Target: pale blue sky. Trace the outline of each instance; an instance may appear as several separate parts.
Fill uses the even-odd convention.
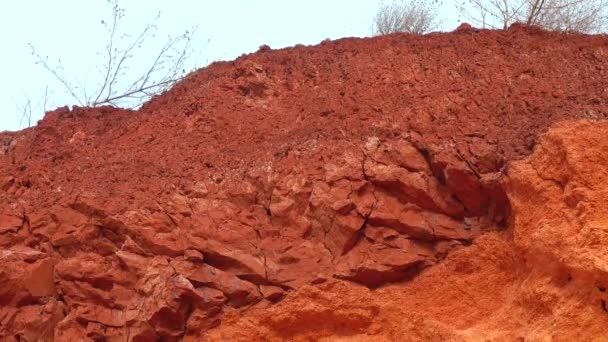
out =
[[[263,43],[275,49],[300,44],[317,44],[326,38],[361,37],[369,35],[373,16],[379,5],[378,0],[319,0],[297,1],[265,0],[199,1],[177,0],[170,1],[152,0],[123,0],[120,5],[126,9],[126,16],[122,21],[124,32],[137,32],[160,11],[159,34],[160,39],[151,42],[140,55],[153,54],[165,40],[166,35],[176,35],[193,26],[199,26],[194,46],[202,48],[199,55],[201,63],[233,59],[244,53],[254,52]],[[110,6],[103,0],[25,0],[6,2],[0,12],[0,29],[2,33],[3,51],[0,67],[0,130],[19,130],[19,116],[14,103],[22,104],[28,98],[35,102],[41,98],[47,84],[51,92],[49,99],[52,106],[71,105],[74,101],[68,97],[48,73],[34,63],[27,43],[32,42],[41,55],[48,55],[51,62],[61,58],[65,69],[65,76],[72,81],[75,77],[82,83],[86,79],[90,87],[94,87],[95,66],[100,61],[95,54],[102,50],[106,41],[101,21],[110,17]],[[457,24],[457,17],[449,0],[442,7],[444,22],[442,29],[451,31]],[[42,112],[35,110],[34,122],[42,117]],[[210,43],[203,48],[208,38]]]

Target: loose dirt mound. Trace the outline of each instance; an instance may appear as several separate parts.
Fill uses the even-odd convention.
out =
[[[212,329],[208,338],[240,324],[235,317],[267,307],[278,315],[267,322],[277,327],[271,335],[265,323],[231,338],[314,338],[335,335],[403,336],[407,326],[380,325],[372,316],[387,317],[378,301],[386,300],[392,288],[410,292],[410,303],[427,307],[412,317],[425,324],[412,324],[422,339],[494,336],[477,329],[468,336],[453,330],[480,324],[501,304],[487,300],[492,278],[509,288],[529,269],[508,241],[511,203],[516,214],[524,210],[501,183],[510,161],[529,155],[537,137],[552,123],[569,118],[608,118],[607,37],[532,32],[516,27],[504,32],[467,30],[425,36],[397,35],[368,39],[349,39],[276,51],[262,47],[259,52],[228,63],[218,63],[192,74],[169,92],[150,101],[140,110],[63,108],[47,114],[37,127],[20,132],[0,134],[0,248],[0,335],[31,340],[127,339],[132,340],[199,338]],[[462,305],[443,295],[444,305],[450,305],[451,323],[424,323],[424,317],[442,313],[440,304],[429,299],[439,275],[450,283],[470,282],[470,293],[480,301]],[[361,292],[359,298],[337,300],[350,309],[336,312],[334,290]],[[592,257],[580,257],[577,268],[596,275]],[[299,302],[303,293],[319,300],[316,311]],[[517,246],[530,251],[528,234],[523,230]],[[312,334],[302,329],[311,323],[327,333]],[[575,254],[583,241],[569,241],[568,253]],[[391,335],[373,334],[384,326],[393,328]],[[513,185],[513,196],[527,187]],[[466,310],[468,317],[456,318],[458,310]],[[549,177],[566,177],[547,170]],[[469,263],[454,261],[465,255]]]

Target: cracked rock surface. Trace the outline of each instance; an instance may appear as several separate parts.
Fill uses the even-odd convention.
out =
[[[576,341],[606,341],[608,319],[606,287],[608,283],[606,247],[608,243],[607,209],[604,203],[608,189],[608,122],[568,121],[557,125],[541,138],[532,156],[512,163],[505,178],[505,189],[513,209],[508,230],[488,232],[475,239],[470,247],[454,250],[440,263],[426,270],[409,282],[392,284],[373,290],[343,282],[332,281],[316,286],[304,285],[280,303],[270,307],[253,308],[245,312],[229,312],[224,315],[222,325],[204,335],[205,341],[327,341],[338,340],[361,341],[538,341],[553,340]],[[365,267],[365,261],[353,259],[353,263]]]
[[[608,114],[606,38],[527,31],[515,27],[506,31],[457,30],[451,33],[424,36],[396,35],[365,39],[345,39],[312,47],[297,47],[275,51],[264,49],[231,62],[215,63],[190,75],[168,92],[155,98],[136,111],[111,108],[60,108],[47,114],[36,127],[17,132],[0,132],[0,336],[9,340],[42,341],[106,340],[110,341],[197,340],[216,333],[242,314],[278,307],[303,291],[353,287],[370,295],[410,283],[442,266],[454,253],[464,253],[479,240],[510,231],[513,201],[503,184],[511,162],[529,155],[539,134],[559,120],[575,118],[604,119]],[[305,315],[297,319],[331,327],[324,317],[344,322],[345,332],[371,326],[379,307],[362,303],[346,313]],[[564,174],[536,168],[550,182],[566,187]],[[550,66],[567,60],[570,67],[559,71]],[[286,336],[296,338],[299,332],[291,322]],[[581,198],[575,190],[567,202],[576,205]],[[279,326],[293,318],[277,317],[272,321]]]

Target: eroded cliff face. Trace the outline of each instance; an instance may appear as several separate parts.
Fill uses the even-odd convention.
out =
[[[172,187],[122,211],[112,211],[112,199],[101,200],[100,188],[64,196],[53,205],[30,213],[20,202],[13,202],[2,218],[3,236],[10,247],[3,251],[11,266],[6,268],[6,304],[26,323],[32,314],[19,308],[28,304],[39,307],[42,299],[51,308],[50,317],[38,317],[47,324],[57,315],[56,338],[71,339],[84,336],[126,337],[178,339],[185,335],[197,335],[221,323],[221,311],[226,307],[240,308],[264,301],[272,303],[281,300],[286,292],[312,284],[323,284],[332,279],[343,279],[372,288],[413,278],[422,270],[437,263],[453,249],[466,245],[485,231],[498,229],[508,209],[494,177],[478,178],[463,161],[444,162],[404,138],[381,140],[373,135],[362,145],[334,143],[326,147],[314,147],[314,154],[287,154],[278,161],[280,171],[252,169],[244,173],[238,182],[191,182],[184,178],[181,190]],[[11,177],[8,192],[17,189]],[[37,330],[29,339],[45,332]]]
[[[606,127],[596,122],[570,123],[549,132],[530,159],[512,163],[530,154],[537,137],[552,124],[568,118],[603,118],[608,115],[605,37],[531,32],[515,27],[507,31],[479,31],[465,27],[452,33],[423,36],[397,35],[366,39],[352,39],[275,51],[262,47],[258,53],[196,71],[169,92],[154,99],[139,110],[64,108],[48,113],[38,126],[20,132],[0,134],[0,337],[31,341],[116,340],[124,341],[221,339],[262,340],[340,338],[389,340],[414,339],[540,338],[548,335],[553,322],[557,337],[574,336],[574,316],[583,315],[591,327],[603,325],[601,294],[602,235],[600,202],[591,202],[580,192],[601,193],[602,178],[582,165],[605,162],[605,145],[598,141]],[[579,135],[595,146],[592,154],[573,153]],[[590,337],[602,336],[599,330],[591,328],[579,332]],[[573,126],[572,141],[560,137]],[[586,223],[572,219],[584,210]],[[596,245],[583,254],[578,251],[587,243]],[[582,229],[593,241],[575,237]],[[529,174],[561,189],[548,188]],[[549,217],[545,205],[558,212]]]
[[[204,335],[205,340],[216,341],[227,340],[240,341],[255,340],[278,341],[287,340],[406,341],[440,340],[463,341],[490,340],[509,341],[521,339],[532,341],[560,340],[569,341],[607,340],[608,311],[606,301],[608,227],[605,202],[608,176],[608,122],[575,121],[561,123],[544,134],[531,157],[510,164],[504,183],[512,208],[511,223],[507,231],[487,233],[476,239],[470,247],[458,249],[442,262],[407,283],[390,285],[374,291],[345,282],[331,282],[318,286],[303,286],[279,304],[268,308],[256,308],[246,312],[228,312],[221,326]]]

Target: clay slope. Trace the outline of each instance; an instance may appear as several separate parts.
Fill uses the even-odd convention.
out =
[[[509,231],[511,204],[515,214],[520,208],[501,183],[510,161],[529,155],[538,135],[563,118],[608,118],[607,37],[530,32],[516,26],[507,31],[478,31],[464,27],[456,32],[423,36],[395,35],[369,39],[349,39],[276,51],[263,46],[258,53],[200,70],[138,110],[65,108],[48,113],[34,129],[0,134],[0,259],[0,336],[26,340],[164,340],[199,339],[223,330],[235,316],[267,306],[280,311],[303,291],[321,291],[334,285],[369,294],[374,301],[391,288],[407,289],[449,265],[453,253],[468,254],[475,262],[489,269],[502,248],[518,258],[502,240]],[[521,262],[513,261],[503,274],[507,286],[521,270]],[[345,335],[351,334],[350,323],[367,328],[344,315]],[[432,292],[432,285],[416,289],[416,297]],[[480,313],[494,308],[488,301],[476,306]],[[313,321],[323,325],[331,321],[315,314]],[[458,283],[460,273],[443,274]],[[460,336],[449,329],[444,336]],[[475,258],[475,250],[488,258]],[[289,301],[273,306],[287,296]]]

